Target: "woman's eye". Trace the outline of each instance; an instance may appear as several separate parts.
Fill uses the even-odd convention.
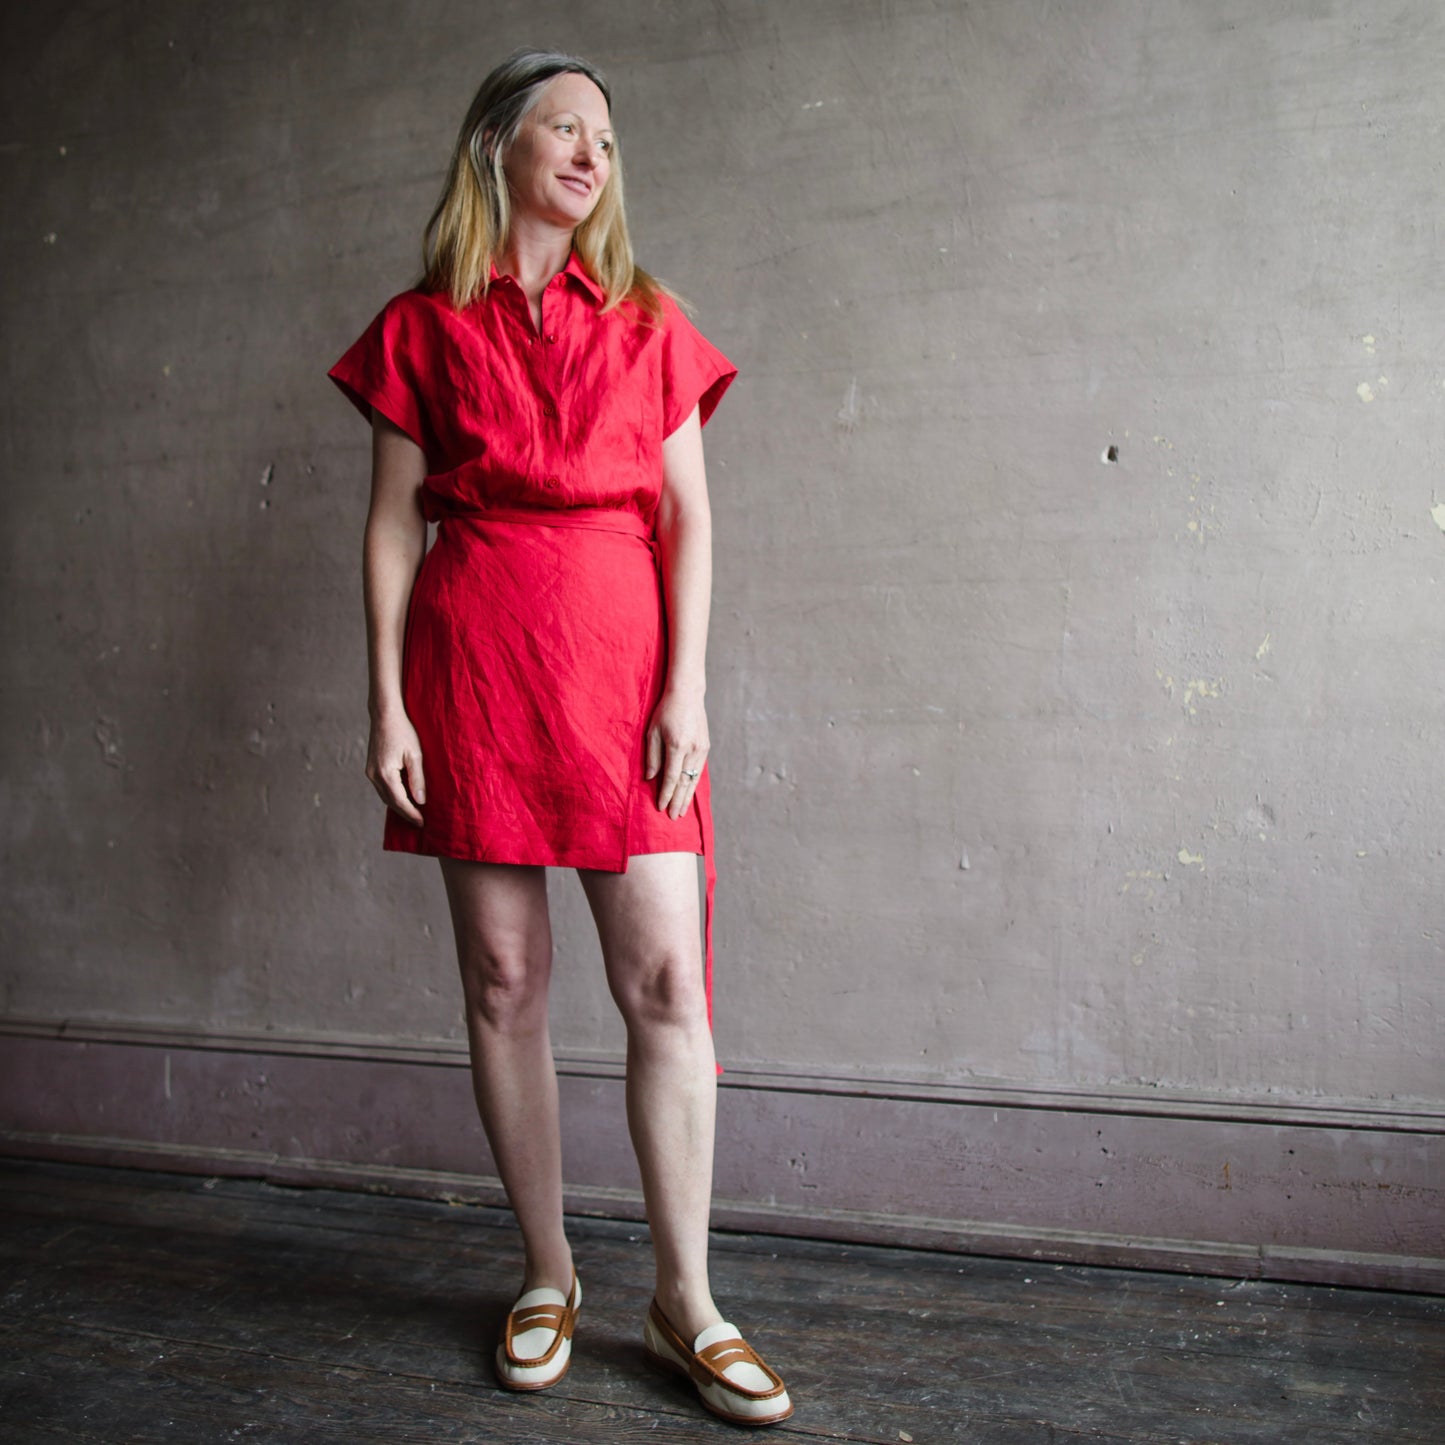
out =
[[[599,142],[600,149],[606,153],[610,153],[613,147],[611,141],[603,141]]]

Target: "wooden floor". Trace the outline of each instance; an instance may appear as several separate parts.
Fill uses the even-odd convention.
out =
[[[520,1274],[518,1239],[505,1212],[477,1207],[155,1173],[0,1160],[0,1437],[9,1442],[487,1442],[738,1441],[745,1433],[702,1414],[686,1384],[653,1375],[640,1361],[639,1324],[649,1296],[649,1248],[638,1226],[576,1219],[573,1234],[585,1297],[571,1373],[552,1393],[521,1398],[496,1389],[489,1364],[496,1331]],[[1235,1442],[1440,1441],[1445,1438],[1445,1299],[1025,1263],[719,1234],[713,1248],[717,1297],[789,1382],[798,1408],[792,1420],[767,1432],[770,1442],[829,1440],[1027,1445],[1080,1441]]]

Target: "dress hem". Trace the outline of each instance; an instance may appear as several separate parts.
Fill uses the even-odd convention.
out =
[[[626,873],[626,863],[630,858],[668,853],[680,853],[698,857],[706,856],[702,846],[686,848],[669,847],[645,848],[627,852],[621,867],[617,866],[615,852],[606,863],[591,860],[583,861],[572,855],[562,857],[556,856],[543,860],[532,857],[481,856],[476,849],[419,839],[405,842],[384,841],[382,847],[385,852],[450,859],[456,861],[487,863],[510,866],[528,866],[583,869],[602,872]]]

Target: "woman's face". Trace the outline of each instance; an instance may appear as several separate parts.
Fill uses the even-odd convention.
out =
[[[538,220],[573,230],[592,212],[610,173],[613,139],[607,102],[599,88],[587,77],[569,71],[550,80],[501,159],[512,201],[514,217]]]

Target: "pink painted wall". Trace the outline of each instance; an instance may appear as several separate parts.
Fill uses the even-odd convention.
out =
[[[1434,242],[1445,18],[1435,5],[1107,3],[527,5],[381,7],[321,3],[281,25],[272,6],[161,3],[33,8],[13,21],[0,96],[10,223],[0,241],[4,373],[3,912],[0,1012],[34,1038],[74,1020],[118,1038],[136,1024],[222,1048],[255,1036],[452,1050],[461,1035],[444,905],[433,865],[381,856],[377,804],[362,776],[365,679],[357,576],[368,438],[321,373],[388,295],[408,283],[457,120],[486,65],[520,42],[564,43],[612,71],[639,255],[696,302],[698,322],[743,368],[708,437],[718,542],[710,698],[720,842],[718,1042],[731,1071],[1038,1096],[1073,1089],[1083,1111],[1153,1090],[1181,1122],[1228,1104],[1370,1111],[1406,1157],[1424,1119],[1441,1120],[1441,789],[1442,309]],[[557,1048],[581,1069],[622,1049],[575,882],[558,879]]]

